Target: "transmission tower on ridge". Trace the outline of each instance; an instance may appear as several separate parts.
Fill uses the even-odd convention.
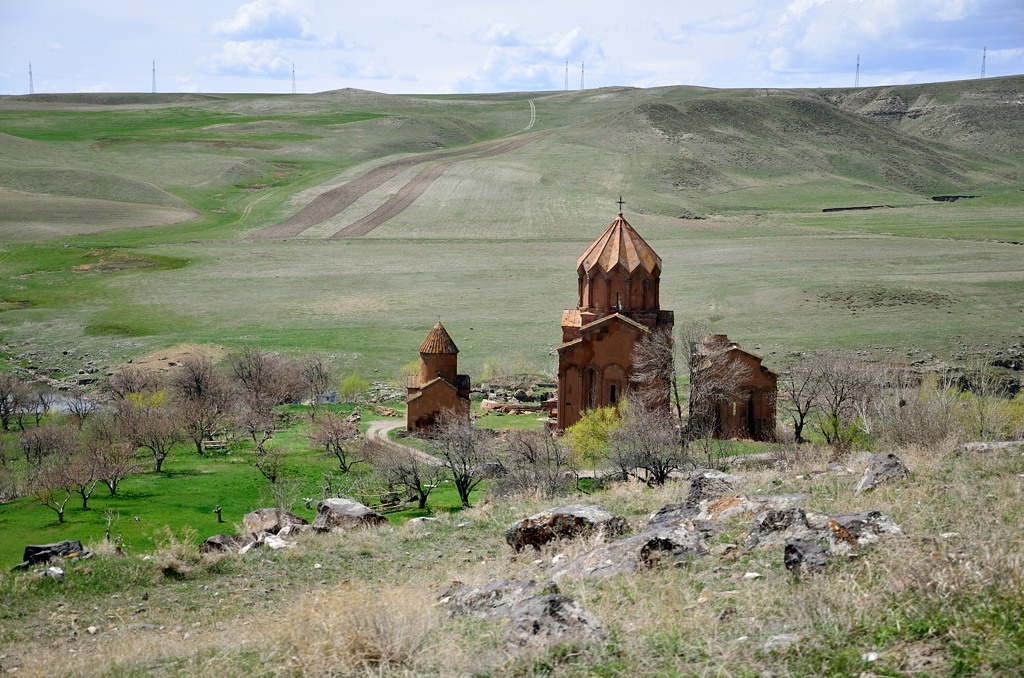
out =
[[[980,77],[983,79],[986,77],[986,67],[987,49],[987,45],[983,49],[983,57]]]
[[[291,93],[296,94],[297,92],[295,72],[295,66],[293,61],[292,63],[292,76]]]
[[[156,79],[155,58],[152,63],[152,93],[157,93]]]
[[[859,87],[859,53],[857,56],[855,82],[855,87]]]
[[[585,89],[584,84],[585,68],[585,64],[581,60],[581,80],[580,89],[583,90]]]
[[[29,62],[28,74],[29,76],[29,90],[30,88],[29,95],[34,94],[34,86],[32,68],[31,62]]]
[[[568,67],[568,60],[567,58],[565,65],[565,80],[564,87],[565,91],[568,91],[569,82]]]

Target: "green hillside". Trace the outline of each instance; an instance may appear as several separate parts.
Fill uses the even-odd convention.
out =
[[[836,345],[911,355],[948,353],[961,343],[1017,344],[1024,325],[1021,206],[1024,202],[1024,76],[959,82],[841,90],[718,90],[690,87],[409,97],[345,89],[310,95],[37,95],[0,98],[0,291],[0,342],[14,362],[57,377],[73,376],[80,366],[66,356],[86,354],[103,369],[140,354],[190,341],[233,346],[249,342],[293,352],[328,351],[344,369],[391,377],[412,357],[421,337],[439,317],[452,329],[468,370],[479,370],[487,360],[516,360],[550,371],[560,309],[575,304],[575,259],[614,216],[620,194],[628,218],[664,259],[662,302],[682,319],[701,316],[777,362],[793,351]],[[904,305],[860,308],[842,301],[879,289],[911,300]],[[99,250],[122,251],[121,261],[176,261],[176,265],[95,265]],[[952,202],[932,201],[940,195],[977,196]]]

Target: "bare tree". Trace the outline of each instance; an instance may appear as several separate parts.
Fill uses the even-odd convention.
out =
[[[21,379],[11,373],[0,373],[0,426],[4,432],[11,430],[11,424],[17,422],[20,429],[24,431],[23,417],[27,407],[32,398],[28,385]]]
[[[417,506],[420,510],[426,508],[429,496],[445,476],[446,468],[439,464],[429,464],[423,458],[407,448],[373,440],[364,443],[364,453],[385,485],[392,491],[400,491],[404,494],[416,496]]]
[[[650,486],[663,485],[671,473],[683,467],[688,461],[688,456],[679,443],[679,432],[671,415],[663,410],[651,410],[637,403],[627,403],[621,425],[612,432],[612,456],[618,467],[625,473],[639,478]],[[645,472],[641,477],[638,470]]]
[[[1000,438],[1006,433],[1009,423],[1004,404],[1008,393],[1006,385],[997,373],[983,360],[977,358],[966,370],[966,385],[968,393],[965,399],[965,417],[968,434],[980,440],[990,440]]]
[[[677,438],[681,454],[685,454],[687,444],[696,432],[706,430],[708,421],[714,422],[718,407],[736,398],[741,388],[750,378],[750,370],[745,364],[729,358],[730,344],[718,342],[707,321],[695,320],[679,325],[675,339],[666,329],[656,330],[637,343],[633,353],[633,371],[631,379],[635,385],[637,403],[653,410],[669,405],[674,418],[674,426],[690,435],[682,435]],[[685,399],[679,389],[680,379],[689,383],[689,394]]]
[[[783,395],[779,400],[779,406],[791,420],[795,439],[798,444],[806,442],[804,435],[805,428],[818,408],[821,384],[818,361],[811,359],[798,362],[780,376],[779,387]]]
[[[231,389],[225,378],[217,372],[212,358],[203,354],[185,356],[170,382],[175,395],[177,414],[185,435],[192,441],[198,454],[204,454],[203,443],[212,438],[216,431],[224,425],[231,402]]]
[[[30,429],[21,433],[22,446],[27,458],[27,479],[26,486],[28,490],[40,503],[56,512],[59,524],[64,522],[64,510],[74,491],[70,470],[71,462],[75,449],[75,435],[70,429],[51,425]]]
[[[95,490],[100,481],[101,468],[98,459],[87,451],[84,445],[80,442],[75,453],[68,462],[67,474],[70,487],[82,497],[82,510],[89,510],[88,501]]]
[[[156,472],[161,472],[163,464],[174,445],[183,439],[183,433],[179,425],[177,414],[165,391],[159,390],[149,393],[133,394],[120,404],[118,411],[119,422],[136,448],[148,450],[153,458]]]
[[[356,453],[358,449],[357,442],[360,438],[358,426],[331,412],[327,412],[315,423],[310,438],[313,445],[324,448],[324,455],[337,459],[341,473],[349,473],[354,465],[364,461],[361,454]]]
[[[877,421],[880,434],[889,442],[897,444],[916,443],[935,444],[952,435],[955,429],[957,415],[961,404],[953,373],[949,370],[920,376],[900,366],[887,366],[883,380],[886,385],[872,405],[871,416]]]
[[[669,328],[660,328],[639,339],[632,354],[632,369],[631,380],[634,385],[637,403],[652,410],[669,404],[678,424],[681,429],[684,422],[683,399],[680,394],[677,367],[677,345]]]
[[[573,462],[573,455],[562,439],[544,433],[531,431],[512,431],[508,439],[501,462],[506,474],[497,480],[491,491],[506,496],[525,493],[536,493],[543,497],[550,498],[569,490],[577,485],[579,477],[578,470]]]
[[[689,417],[688,428],[695,433],[717,430],[717,419],[720,408],[738,398],[745,384],[749,383],[752,376],[748,365],[732,358],[732,344],[719,340],[719,336],[708,331],[705,323],[684,324],[681,329],[680,342],[688,347],[687,363],[689,368]]]
[[[482,465],[491,459],[491,441],[486,433],[472,427],[468,417],[462,414],[444,410],[438,417],[432,434],[432,438],[438,449],[456,487],[463,508],[470,508],[469,495],[485,478]]]
[[[135,365],[130,365],[118,370],[103,383],[102,390],[116,402],[123,401],[131,395],[152,392],[160,389],[162,385],[156,373],[151,370]]]
[[[273,408],[292,399],[302,390],[297,368],[280,354],[258,350],[252,347],[246,347],[228,356],[238,395],[233,419],[236,425],[242,429],[253,443],[253,461],[259,471],[270,483],[276,483],[281,467],[283,451],[273,446],[272,441],[280,423]]]
[[[136,446],[124,438],[124,433],[111,416],[103,414],[92,419],[91,423],[83,438],[83,454],[90,456],[98,468],[97,476],[107,487],[111,496],[115,496],[119,483],[139,471]]]
[[[53,457],[66,460],[72,455],[75,446],[74,433],[66,427],[49,424],[25,430],[19,434],[19,441],[27,464],[31,467],[41,467],[48,458]]]
[[[320,396],[328,391],[335,381],[334,367],[327,357],[321,354],[306,355],[301,361],[299,367],[305,393],[310,403],[310,420],[315,420],[320,408]]]
[[[32,495],[42,505],[54,511],[57,515],[58,523],[63,524],[65,508],[74,493],[72,480],[69,473],[69,458],[60,453],[45,458],[40,464],[32,467],[29,472],[28,486]]]
[[[100,407],[95,400],[87,396],[80,388],[76,387],[69,391],[65,400],[67,411],[77,428],[81,430],[85,425],[87,421]]]
[[[852,444],[858,432],[858,415],[875,396],[877,381],[875,372],[867,365],[843,353],[833,351],[816,355],[814,359],[819,382],[817,402],[820,413],[817,426],[827,443],[839,451],[847,450]]]
[[[34,417],[34,424],[37,426],[41,425],[43,419],[47,413],[51,410],[56,399],[54,392],[42,384],[36,384],[30,387],[31,391],[34,395],[33,402],[31,406]]]

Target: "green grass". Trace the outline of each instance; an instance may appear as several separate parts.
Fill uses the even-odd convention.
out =
[[[29,496],[0,506],[0,528],[6,536],[0,545],[0,571],[20,562],[24,545],[72,539],[95,543],[103,539],[108,510],[116,516],[111,532],[132,553],[152,551],[169,527],[175,534],[187,528],[194,529],[200,540],[220,532],[234,533],[246,512],[273,504],[268,483],[254,466],[248,450],[252,446],[243,439],[224,451],[212,451],[200,457],[191,444],[178,444],[165,461],[161,474],[152,470],[152,459],[141,452],[139,461],[142,472],[124,480],[113,498],[105,486],[99,485],[89,501],[89,510],[83,510],[77,493],[66,506],[64,524],[58,524],[56,513]],[[281,475],[295,485],[296,513],[312,521],[316,511],[303,508],[301,497],[319,497],[324,472],[331,471],[338,477],[337,462],[311,447],[307,437],[310,428],[306,407],[291,406],[280,410],[292,414],[292,424],[277,433],[272,444],[285,450]],[[431,494],[426,510],[408,509],[387,514],[390,521],[398,525],[413,517],[460,511],[461,503],[454,485],[447,481]],[[362,414],[364,431],[368,423],[380,418],[370,408],[349,404],[325,407],[345,415],[358,408]],[[355,478],[368,475],[367,464],[358,464],[353,472]],[[221,505],[224,524],[218,524],[213,509]],[[470,497],[475,503],[486,488],[480,486]]]

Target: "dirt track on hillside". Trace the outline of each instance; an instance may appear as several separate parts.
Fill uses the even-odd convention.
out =
[[[333,239],[363,236],[400,213],[421,195],[449,167],[458,162],[491,157],[520,148],[551,132],[539,132],[517,137],[489,141],[458,150],[437,152],[403,159],[383,165],[360,177],[319,195],[308,205],[284,222],[257,230],[249,237],[261,239],[295,237],[312,227],[340,213],[368,192],[380,186],[403,171],[420,164],[444,160],[421,171],[385,203],[368,215],[332,235]]]

